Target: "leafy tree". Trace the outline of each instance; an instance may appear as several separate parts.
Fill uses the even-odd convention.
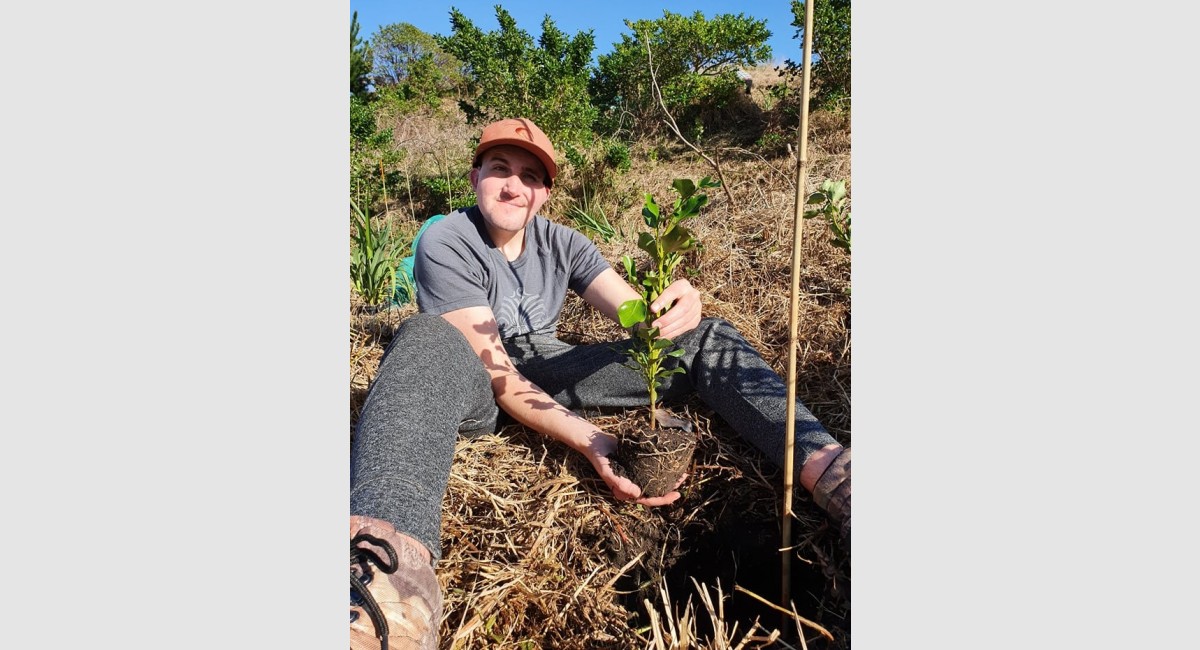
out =
[[[371,49],[374,65],[372,78],[377,89],[385,87],[402,88],[409,97],[446,96],[462,83],[462,63],[439,46],[435,37],[408,23],[397,23],[381,27],[371,39]]]
[[[350,99],[350,154],[351,170],[350,179],[351,197],[357,197],[360,203],[368,209],[385,194],[386,171],[404,158],[404,151],[396,148],[393,142],[393,131],[389,129],[378,129],[376,111],[381,102],[368,102],[353,95]]]
[[[526,31],[519,29],[511,15],[497,4],[495,11],[500,30],[483,32],[455,7],[451,9],[451,35],[435,37],[444,50],[466,64],[468,99],[460,100],[460,105],[471,123],[481,123],[500,118],[523,116],[533,120],[557,143],[590,141],[595,114],[587,90],[594,39],[591,30],[569,37],[557,28],[549,15],[544,16],[541,38],[536,43]]]
[[[598,105],[610,113],[630,112],[644,129],[660,122],[653,116],[660,110],[652,91],[648,66],[647,43],[653,58],[656,78],[666,104],[678,120],[685,121],[694,118],[699,109],[728,101],[740,85],[734,73],[737,67],[752,66],[771,57],[771,48],[766,42],[771,34],[764,21],[746,17],[742,14],[720,14],[709,20],[699,10],[690,16],[664,11],[663,18],[655,20],[624,21],[632,33],[624,34],[611,53],[600,57],[596,73],[590,81],[590,89]]]
[[[369,75],[372,68],[371,55],[366,43],[358,37],[359,27],[357,19],[357,12],[352,13],[352,21],[350,31],[350,91],[352,95],[365,99],[368,94],[366,90],[369,83]]]
[[[813,89],[811,105],[831,108],[841,101],[849,99],[851,94],[851,0],[822,0],[813,6],[813,35],[812,48],[814,59],[811,68]],[[805,11],[805,0],[792,0],[791,6],[794,17],[792,26],[797,28],[795,38],[800,42],[802,51]],[[789,59],[785,63],[789,75],[801,74],[802,64]]]

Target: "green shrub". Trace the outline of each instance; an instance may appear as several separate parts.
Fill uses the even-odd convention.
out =
[[[389,225],[383,220],[373,221],[368,211],[362,210],[352,198],[350,202],[353,225],[350,271],[353,287],[367,305],[378,306],[390,300],[395,280],[395,270],[400,258],[399,251],[403,249],[393,238]]]
[[[557,145],[587,142],[591,137],[596,111],[590,101],[587,90],[594,39],[590,31],[570,37],[556,27],[549,15],[543,19],[541,36],[536,43],[499,4],[495,6],[495,13],[500,30],[483,32],[457,9],[451,8],[451,35],[436,37],[443,50],[463,61],[468,71],[466,95],[469,99],[460,100],[460,106],[472,124],[486,123],[499,118],[526,117],[537,123]]]
[[[652,90],[647,43],[653,56],[655,76],[667,108],[682,127],[703,118],[706,113],[722,107],[735,96],[740,85],[733,73],[734,68],[752,66],[771,57],[771,48],[765,43],[771,35],[764,21],[733,14],[718,15],[709,20],[699,11],[688,17],[665,10],[661,19],[653,20],[624,21],[631,34],[621,34],[622,42],[614,44],[613,51],[599,58],[596,70],[589,82],[589,89],[601,114],[598,123],[609,134],[632,115],[632,123],[624,126],[636,134],[657,132],[661,127],[660,108]]]
[[[773,132],[769,132],[764,134],[756,141],[755,145],[764,155],[776,155],[786,150],[787,141],[783,135]]]
[[[356,196],[368,209],[386,194],[389,175],[389,169],[402,160],[405,153],[394,146],[392,129],[378,129],[376,115],[378,102],[368,103],[356,97],[350,97],[350,151],[351,167],[350,182],[351,196]]]
[[[448,177],[433,177],[425,179],[423,183],[430,193],[436,204],[435,210],[442,210],[444,205],[447,214],[459,208],[469,207],[475,204],[476,200],[468,178],[461,176],[452,176]]]
[[[813,5],[813,40],[811,45],[814,58],[810,71],[812,87],[810,108],[824,108],[832,110],[847,108],[851,94],[851,0],[829,0]],[[805,5],[803,0],[792,0],[791,7],[794,18],[792,26],[796,28],[795,38],[800,41],[802,52]],[[786,60],[787,75],[795,76],[801,74],[803,61]]]
[[[621,173],[628,172],[631,167],[631,161],[629,147],[625,144],[621,142],[611,142],[607,148],[605,156],[605,161],[607,165]]]
[[[631,157],[628,145],[620,141],[592,136],[590,144],[585,147],[568,143],[561,148],[573,172],[569,177],[560,176],[560,191],[565,191],[574,196],[583,206],[584,212],[589,214],[593,211],[589,206],[612,203],[620,198],[613,195],[617,194],[617,178],[631,168]],[[574,183],[570,187],[566,183]]]
[[[848,254],[851,250],[851,216],[845,205],[847,200],[847,192],[844,180],[834,181],[827,180],[822,183],[820,190],[810,194],[806,201],[806,205],[816,205],[817,207],[805,210],[804,218],[810,219],[819,215],[823,215],[833,235],[830,241],[833,245],[845,249]]]

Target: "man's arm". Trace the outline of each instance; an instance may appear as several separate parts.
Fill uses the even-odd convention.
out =
[[[461,331],[489,374],[497,404],[519,422],[565,444],[586,457],[619,500],[636,502],[648,506],[666,505],[679,498],[679,493],[674,491],[661,497],[639,499],[642,489],[628,479],[616,476],[606,455],[616,450],[616,438],[561,405],[517,371],[502,344],[493,312],[487,307],[470,307],[449,312],[441,316]]]
[[[678,279],[668,286],[650,306],[651,311],[656,313],[665,308],[666,312],[661,314],[651,325],[660,328],[660,337],[671,339],[695,328],[701,320],[701,302],[699,292],[685,279]],[[611,268],[604,271],[593,280],[581,295],[583,300],[597,309],[610,319],[619,323],[617,312],[620,305],[629,300],[641,298],[640,294]]]

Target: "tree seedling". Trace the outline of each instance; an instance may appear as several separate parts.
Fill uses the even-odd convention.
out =
[[[669,339],[662,337],[659,328],[650,325],[662,312],[651,311],[650,306],[670,284],[686,253],[699,245],[693,233],[682,223],[697,216],[709,198],[698,190],[719,186],[707,176],[698,185],[689,179],[676,179],[672,185],[678,196],[668,211],[647,192],[642,213],[645,223],[652,230],[639,234],[638,247],[649,255],[649,265],[639,270],[629,255],[623,256],[622,261],[628,279],[641,295],[620,305],[618,314],[621,325],[631,331],[633,344],[627,352],[632,361],[631,368],[638,371],[644,382],[649,396],[649,426],[621,439],[615,457],[610,456],[616,473],[628,476],[643,489],[643,496],[662,496],[674,488],[690,463],[696,442],[689,422],[672,417],[658,407],[658,390],[666,377],[686,372],[681,366],[666,367],[666,360],[683,356],[684,350]]]
[[[650,265],[644,269],[638,269],[630,255],[623,255],[622,261],[628,280],[642,296],[619,305],[618,314],[621,326],[631,330],[636,343],[628,353],[646,384],[652,413],[658,402],[657,390],[665,377],[685,371],[680,367],[664,368],[664,362],[669,358],[681,356],[685,352],[670,340],[660,336],[659,329],[650,325],[660,314],[649,307],[673,281],[674,275],[686,252],[696,247],[698,243],[693,233],[682,223],[697,216],[709,198],[697,190],[720,186],[710,177],[705,177],[697,184],[688,179],[676,179],[671,186],[679,195],[667,213],[649,193],[645,194],[642,215],[646,224],[653,231],[639,233],[638,247],[650,256]]]

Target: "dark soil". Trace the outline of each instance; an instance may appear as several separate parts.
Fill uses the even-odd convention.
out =
[[[621,567],[641,556],[618,583],[618,590],[626,593],[624,605],[637,615],[631,626],[646,625],[644,600],[659,601],[654,586],[664,579],[675,607],[681,609],[689,599],[696,601],[695,580],[713,587],[719,585],[724,595],[725,623],[739,622],[739,630],[747,630],[756,619],[766,627],[786,629],[794,647],[799,647],[792,620],[784,621],[779,613],[734,588],[743,588],[778,604],[782,583],[778,507],[780,495],[733,473],[732,460],[717,453],[718,442],[702,419],[697,421],[698,432],[690,477],[682,489],[684,497],[669,507],[655,508],[622,507],[606,514],[614,526],[603,531],[601,544],[613,565]],[[825,627],[836,639],[831,642],[810,628],[804,628],[809,650],[844,650],[849,648],[850,609],[849,552],[824,514],[806,499],[796,504],[798,518],[793,527],[791,597],[801,615]],[[712,634],[710,618],[700,614],[698,632],[705,636]],[[645,410],[637,415],[638,427],[646,427]],[[628,430],[621,438],[633,437],[633,425],[619,425]],[[748,450],[739,448],[737,463],[743,463]],[[680,429],[667,429],[674,438],[686,432]],[[773,471],[769,482],[779,482]],[[727,445],[742,444],[726,440]]]
[[[616,454],[609,456],[614,472],[619,476],[628,478],[641,487],[643,497],[656,497],[665,495],[675,489],[691,462],[696,445],[696,438],[691,423],[660,412],[657,426],[651,427],[648,421],[643,421],[642,425],[621,435]]]
[[[617,585],[626,594],[624,605],[638,615],[631,625],[646,625],[644,601],[658,602],[654,586],[664,578],[675,607],[681,611],[688,599],[697,600],[693,580],[721,589],[725,597],[723,609],[726,625],[737,622],[740,630],[746,630],[757,619],[764,627],[784,629],[793,647],[799,647],[793,621],[735,588],[740,587],[778,604],[782,583],[779,521],[759,513],[759,504],[746,500],[746,493],[730,491],[728,503],[713,512],[714,520],[685,518],[683,510],[674,508],[653,512],[640,518],[622,517],[620,527],[611,531],[607,543],[610,560],[619,567],[643,552],[645,556]],[[812,629],[805,627],[806,645],[811,650],[844,650],[849,648],[850,610],[849,557],[838,543],[836,528],[820,522],[812,529],[798,528],[798,536],[810,539],[792,561],[791,595],[799,613],[829,630],[836,639],[831,642]],[[698,632],[708,638],[714,634],[711,619],[704,614],[697,616]]]

